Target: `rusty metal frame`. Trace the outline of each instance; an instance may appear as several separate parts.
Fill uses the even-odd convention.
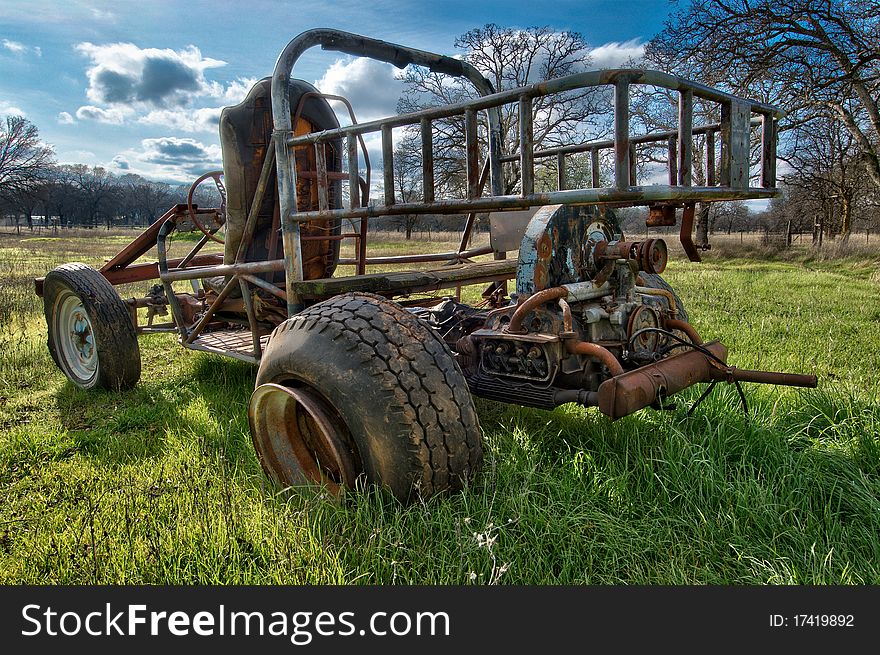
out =
[[[327,171],[326,164],[326,154],[320,144],[315,144],[317,170],[313,174],[318,185],[319,197],[326,204],[329,191],[329,180],[344,180],[349,182],[351,206],[364,206],[368,205],[372,170],[369,154],[362,134],[347,140],[346,149],[349,160],[349,169],[347,173]],[[358,232],[336,235],[301,237],[301,240],[318,239],[342,240],[350,238],[355,240],[357,256],[351,263],[355,263],[357,275],[365,275],[367,260],[366,254],[367,246],[367,222],[362,218]],[[352,124],[358,123],[354,110],[348,99],[343,96],[318,92],[308,92],[301,96],[292,121],[294,128],[298,123],[307,99],[314,97],[340,102],[346,107]],[[365,167],[365,177],[360,177],[357,144],[353,142],[355,138],[360,145]],[[312,175],[304,176],[302,170],[299,174],[307,179]]]
[[[445,261],[459,264],[493,252],[492,247],[468,248],[477,213],[563,204],[618,204],[684,207],[682,234],[684,243],[694,202],[777,197],[775,162],[776,123],[783,113],[772,106],[739,98],[678,77],[656,71],[623,69],[585,72],[498,93],[476,69],[460,60],[331,29],[307,30],[289,42],[279,58],[272,78],[273,146],[268,149],[233,264],[222,264],[221,255],[198,255],[208,238],[203,238],[185,258],[168,260],[163,241],[181,219],[185,206],[172,208],[100,270],[113,284],[159,278],[163,281],[181,341],[188,347],[199,348],[199,337],[206,333],[232,290],[240,289],[252,343],[252,355],[232,355],[258,362],[261,355],[259,325],[249,291],[257,287],[286,302],[288,317],[303,309],[305,299],[321,298],[321,289],[342,288],[350,281],[366,281],[365,266]],[[476,99],[358,124],[351,106],[343,97],[312,94],[346,104],[353,124],[298,136],[293,131],[306,97],[292,113],[287,88],[297,59],[314,46],[391,63],[401,68],[414,63],[440,73],[467,78],[481,95]],[[535,150],[531,113],[535,97],[593,87],[611,87],[615,103],[614,139]],[[370,217],[429,213],[466,215],[457,252],[367,258],[367,222]],[[434,187],[432,123],[453,116],[465,120],[467,191],[464,198],[437,198]],[[630,136],[629,96],[632,85],[657,86],[679,92],[678,130]],[[394,196],[392,129],[402,127],[421,130],[423,191],[421,202],[399,202]],[[358,245],[355,258],[339,258],[338,263],[356,265],[356,277],[313,281],[304,281],[301,242],[311,238],[354,239]],[[277,171],[280,227],[284,258],[260,262],[244,261],[256,227],[257,211],[269,189],[272,169]],[[194,326],[187,326],[171,285],[177,280],[195,280],[215,276],[226,277],[223,288]],[[668,185],[639,186],[635,177],[636,145],[666,147],[668,154]],[[459,272],[432,280],[430,276],[402,292],[461,285],[486,280],[502,283],[510,277],[505,263],[474,271],[471,277]],[[369,204],[370,163],[363,135],[380,133],[384,155],[385,205]],[[309,220],[360,220],[360,230],[321,237],[302,237],[299,224]],[[501,108],[514,103],[519,110],[519,151],[508,154],[501,153]],[[701,133],[713,147],[706,160],[708,186],[692,187],[692,139]],[[589,153],[592,187],[571,189],[566,174],[566,156]],[[760,186],[749,186],[748,137],[752,125],[762,128]],[[296,176],[317,180],[319,201],[317,210],[297,212]],[[722,120],[717,124],[693,126],[693,101],[696,97],[720,103]],[[552,158],[558,171],[556,191],[535,191],[535,162]],[[342,140],[348,159],[348,171],[328,171],[324,147],[335,140]],[[503,195],[502,166],[517,161],[523,174],[520,194]],[[316,152],[316,171],[296,171],[293,149],[312,146]],[[601,188],[598,169],[602,150],[613,151],[614,185]],[[329,208],[330,179],[349,184],[348,207]],[[159,254],[158,264],[132,264],[155,243]],[[285,271],[285,289],[255,275],[272,271]],[[482,115],[486,121],[489,149],[482,153],[477,136]],[[717,136],[721,145],[720,170],[716,184],[714,144]],[[364,154],[367,180],[360,176],[359,156]]]
[[[289,98],[287,90],[294,64],[305,51],[312,47],[319,46],[326,50],[337,51],[387,62],[401,68],[411,64],[425,66],[433,71],[469,79],[483,97],[494,93],[491,83],[469,64],[457,59],[332,29],[314,29],[303,33],[291,40],[279,56],[272,79],[272,105],[282,230],[285,258],[286,286],[289,316],[296,313],[304,306],[296,284],[303,281],[303,267],[299,224],[302,220],[297,217],[296,172],[291,149],[297,145],[317,144],[318,140],[310,139],[293,144],[294,137]],[[494,196],[500,194],[500,112],[491,106],[488,110],[490,160],[497,169],[491,172]],[[355,218],[367,220],[372,212],[370,207],[361,207],[350,200],[349,210],[319,210],[316,219]],[[383,151],[388,149],[393,122],[379,122],[378,127],[357,132],[358,125],[348,126],[356,130],[351,132],[330,131],[335,134],[324,141],[376,131],[383,132]],[[386,180],[393,179],[392,158],[386,153],[383,169]],[[386,184],[386,204],[393,204],[393,184]],[[349,138],[347,144],[350,155],[355,144]],[[374,121],[365,125],[376,126]]]
[[[776,135],[771,128],[782,112],[770,106],[754,103],[662,72],[632,70],[591,71],[495,94],[489,82],[465,62],[343,32],[319,29],[306,32],[292,40],[279,58],[272,81],[275,148],[268,151],[234,264],[241,264],[254,227],[256,211],[267,189],[273,158],[278,174],[281,231],[284,248],[285,294],[289,316],[302,309],[303,280],[299,223],[311,220],[360,219],[361,231],[333,236],[358,240],[357,257],[339,259],[339,264],[356,264],[359,277],[368,264],[397,264],[439,261],[459,262],[491,252],[491,248],[467,249],[476,213],[527,208],[551,204],[619,203],[636,204],[676,203],[687,208],[694,200],[708,201],[777,196],[769,139]],[[466,102],[358,124],[352,114],[352,125],[294,137],[286,88],[295,61],[306,49],[315,46],[373,58],[399,65],[418,64],[439,72],[468,78],[483,96]],[[422,167],[430,168],[431,121],[452,116],[465,117],[468,182],[467,198],[435,199],[433,189],[426,188],[422,202],[396,202],[393,192],[393,154],[390,137],[392,128],[408,126],[420,128],[425,155]],[[597,86],[613,86],[615,101],[615,139],[535,151],[530,120],[533,98],[548,94]],[[371,216],[457,212],[467,216],[457,252],[367,258],[365,224]],[[589,152],[593,164],[592,183],[597,185],[599,151],[610,147],[614,150],[615,186],[568,189],[564,175],[559,175],[557,191],[534,192],[534,160],[555,156],[558,169],[564,172],[566,155]],[[660,86],[680,91],[679,130],[629,137],[629,88],[635,84]],[[742,187],[742,175],[733,187],[730,170],[743,170],[743,162],[731,159],[743,149],[725,146],[725,140],[750,128],[733,122],[747,111],[759,113],[764,135],[761,187]],[[358,165],[358,144],[366,155],[362,135],[380,131],[386,156],[382,166],[387,188],[384,206],[370,206],[362,201]],[[717,135],[722,137],[722,186],[691,187],[690,141],[694,134]],[[632,175],[634,144],[655,144],[667,142],[671,185],[646,187],[636,186]],[[303,145],[317,148],[316,176],[320,192],[318,210],[296,212],[296,176],[292,150]],[[507,103],[519,104],[521,149],[517,155],[500,154],[500,108]],[[349,174],[328,172],[322,162],[323,143],[344,138],[349,158]],[[691,106],[695,95],[722,104],[722,124],[693,127]],[[501,195],[501,168],[509,161],[519,161],[523,176],[522,192],[518,196]],[[326,192],[331,177],[349,182],[349,208],[329,209]],[[490,147],[482,166],[476,138],[479,111],[487,113]],[[187,273],[183,279],[230,274],[229,265],[207,265]],[[488,180],[492,194],[482,195]],[[183,263],[196,263],[190,254]],[[237,281],[237,270],[229,283]]]
[[[682,208],[680,240],[691,261],[701,260],[691,237],[696,202],[776,197],[776,133],[781,111],[768,105],[747,100],[658,71],[623,69],[585,72],[498,93],[475,68],[459,60],[335,30],[319,29],[302,33],[289,43],[277,61],[271,84],[274,147],[268,147],[235,256],[229,264],[219,255],[199,255],[214,233],[203,228],[198,215],[217,211],[196,209],[190,202],[172,207],[99,270],[113,285],[158,278],[163,282],[146,297],[125,300],[137,333],[177,331],[181,345],[258,364],[282,309],[276,300],[261,322],[264,291],[285,304],[288,318],[299,312],[307,301],[321,300],[356,289],[392,297],[455,288],[458,300],[462,285],[491,282],[483,297],[502,296],[518,265],[490,246],[469,248],[477,213],[557,205],[614,204],[651,206],[647,225],[676,225],[675,210]],[[674,293],[646,286],[636,272],[661,273],[666,261],[666,247],[661,240],[631,242],[597,243],[593,257],[607,263],[592,279],[520,294],[517,305],[494,310],[509,313],[506,325],[475,330],[457,342],[456,353],[469,358],[468,338],[502,338],[520,342],[548,342],[583,369],[583,360],[593,360],[604,378],[595,390],[550,387],[529,391],[529,402],[508,389],[489,388],[479,376],[467,380],[474,394],[543,407],[572,402],[596,406],[613,420],[648,406],[659,406],[667,396],[699,382],[735,384],[745,407],[740,381],[816,387],[816,376],[738,369],[726,363],[726,348],[718,342],[704,344],[694,327],[681,319]],[[343,97],[312,92],[302,95],[292,115],[288,87],[294,64],[305,50],[315,46],[392,63],[401,68],[413,64],[472,81],[480,98],[359,124],[350,103]],[[555,93],[608,86],[614,98],[613,139],[535,150],[533,100]],[[668,306],[659,323],[635,331],[626,343],[585,338],[575,328],[572,304],[608,296],[613,261],[636,293],[664,297]],[[370,217],[430,213],[466,215],[457,251],[400,256],[366,257],[367,229]],[[454,117],[464,120],[466,192],[462,198],[436,198],[433,164],[433,122]],[[630,92],[633,85],[655,86],[679,92],[677,130],[630,136]],[[394,198],[393,129],[419,129],[421,138],[423,185],[422,202]],[[301,242],[355,240],[355,258],[334,257],[335,264],[354,264],[356,276],[304,280]],[[294,131],[307,100],[313,97],[342,102],[348,109],[352,125],[298,135]],[[275,170],[278,194],[267,261],[245,261],[257,228],[258,215]],[[625,350],[627,342],[648,331],[663,333],[688,350],[645,364]],[[637,176],[638,145],[667,149],[667,185],[639,186]],[[383,152],[384,206],[369,203],[371,167],[364,134],[379,133]],[[204,235],[184,258],[167,258],[166,238],[186,220],[187,213]],[[516,105],[519,121],[518,152],[501,153],[500,112],[505,105]],[[566,173],[567,156],[589,154],[592,187],[572,189]],[[550,333],[530,334],[525,320],[550,302],[557,305],[562,319]],[[391,265],[442,261],[459,265],[436,270],[366,274],[366,265]],[[720,103],[721,123],[693,126],[694,97]],[[695,134],[706,138],[705,186],[693,187],[693,148]],[[549,158],[557,171],[556,191],[537,192],[535,167]],[[298,212],[297,177],[315,182],[318,209]],[[751,127],[761,128],[759,186],[751,186]],[[518,163],[521,181],[519,195],[503,194],[503,165]],[[328,171],[327,146],[344,144],[349,170]],[[613,185],[601,188],[599,174],[600,153],[609,149],[613,158]],[[348,183],[349,207],[331,207],[331,181]],[[314,170],[296,170],[295,148],[315,148]],[[324,234],[301,235],[302,222],[331,221]],[[173,321],[154,325],[151,320],[167,302]],[[284,271],[284,289],[262,278],[260,274]],[[155,244],[159,262],[133,264]],[[175,294],[173,284],[191,280],[195,294]],[[485,117],[489,144],[485,154],[480,147],[481,116]],[[147,326],[138,325],[138,308],[150,308]],[[495,261],[474,263],[472,258],[493,253]],[[278,226],[285,258],[277,259]],[[359,145],[364,158],[366,179],[360,176]],[[720,140],[720,161],[716,172],[715,140]],[[217,277],[204,285],[211,289],[203,293],[197,281]],[[341,220],[349,220],[353,231],[342,232]],[[636,367],[625,371],[625,362],[636,362]]]
[[[673,203],[686,207],[692,202],[775,197],[775,123],[783,114],[776,107],[746,100],[663,72],[627,69],[595,71],[576,74],[496,94],[490,83],[465,62],[349,33],[325,28],[302,33],[289,43],[278,59],[272,81],[274,131],[289,316],[302,309],[303,268],[299,224],[305,221],[343,219],[366,221],[371,217],[429,213],[468,214],[457,257],[459,262],[469,240],[475,213],[529,208],[552,204],[626,203],[631,205]],[[410,64],[426,66],[433,71],[469,78],[482,97],[455,104],[298,136],[293,133],[287,87],[295,63],[302,53],[314,46],[389,62],[401,68]],[[296,200],[296,172],[291,149],[308,145],[322,151],[322,144],[345,138],[349,155],[350,180],[357,161],[357,139],[363,144],[363,134],[381,133],[385,190],[384,206],[368,206],[350,201],[348,208],[329,209],[324,201],[317,210],[298,212]],[[534,152],[531,118],[533,98],[560,92],[602,86],[613,87],[615,103],[614,139]],[[433,186],[431,125],[433,121],[457,116],[465,118],[467,195],[459,199],[436,199]],[[656,85],[679,92],[679,123],[678,130],[633,137],[629,135],[629,92],[632,85]],[[422,202],[398,202],[394,195],[392,129],[399,127],[420,129],[426,182]],[[709,141],[719,134],[722,146],[721,185],[692,187],[692,136],[703,133]],[[637,186],[635,176],[635,145],[665,142],[669,151],[669,184],[664,186]],[[520,147],[517,155],[503,155],[500,151],[500,108],[509,103],[519,104]],[[593,166],[591,189],[568,189],[564,175],[566,154],[589,152]],[[755,113],[762,128],[762,166],[759,187],[749,186],[746,139]],[[559,173],[557,191],[538,193],[534,190],[534,160],[555,156]],[[694,96],[721,104],[722,122],[717,125],[693,127]],[[502,164],[519,160],[522,177],[521,192],[518,196],[502,195]],[[614,186],[598,187],[599,150],[614,149]],[[488,120],[489,147],[485,164],[481,167],[477,137],[478,112],[485,112]],[[391,263],[387,257],[368,260],[361,251],[354,262],[360,272],[367,263]],[[483,196],[486,173],[493,193]],[[394,263],[417,262],[418,258],[398,257]],[[451,253],[436,253],[436,260],[446,259]],[[318,185],[328,185],[327,173]]]

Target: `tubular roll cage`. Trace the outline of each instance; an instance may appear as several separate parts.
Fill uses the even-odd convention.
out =
[[[774,107],[740,98],[675,76],[656,71],[626,69],[594,71],[575,74],[499,93],[472,65],[456,59],[335,30],[315,28],[294,38],[280,55],[272,79],[273,135],[278,176],[288,313],[293,315],[303,308],[300,287],[303,277],[299,223],[325,219],[368,219],[373,216],[438,213],[469,213],[457,258],[490,252],[466,251],[475,212],[514,210],[554,204],[616,203],[648,204],[766,198],[776,196],[776,129],[783,112]],[[328,50],[385,61],[401,68],[413,63],[437,72],[469,79],[482,97],[470,101],[294,137],[287,88],[294,64],[304,51],[316,45]],[[532,104],[535,97],[598,86],[614,87],[614,139],[535,151],[532,130]],[[432,142],[432,121],[461,116],[465,117],[467,198],[435,199]],[[678,131],[630,137],[629,90],[635,84],[656,86],[679,92]],[[422,202],[396,202],[394,189],[392,129],[417,125],[421,133],[423,192]],[[364,206],[359,195],[358,142],[366,133],[381,132],[383,158],[384,206]],[[293,148],[310,145],[316,149],[319,210],[298,212]],[[349,207],[329,209],[325,144],[344,138],[348,159]],[[668,146],[668,185],[636,186],[636,144],[664,143]],[[519,103],[519,155],[502,155],[500,106]],[[565,167],[567,155],[590,152],[593,188],[567,189]],[[694,134],[706,135],[706,187],[692,187],[692,147]],[[535,193],[535,159],[556,158],[557,191]],[[693,97],[720,103],[721,123],[693,127]],[[749,159],[751,125],[762,127],[760,187],[750,186]],[[503,195],[502,164],[519,160],[522,181],[520,196]],[[614,187],[599,187],[599,151],[613,149]],[[488,123],[488,159],[481,166],[478,142],[478,114],[484,110]],[[721,134],[720,179],[716,185],[715,134]],[[356,263],[361,271],[367,261],[362,247],[358,259],[339,263]],[[487,171],[492,195],[482,196]],[[449,258],[453,253],[437,254],[438,258]]]
[[[114,284],[161,278],[175,319],[172,324],[138,328],[139,332],[177,330],[185,347],[220,353],[258,363],[268,336],[261,335],[248,288],[251,284],[286,302],[288,318],[303,310],[306,299],[322,299],[346,290],[350,281],[366,280],[365,265],[425,262],[468,262],[470,258],[494,252],[496,261],[507,257],[490,246],[467,249],[477,213],[510,211],[548,205],[608,204],[683,207],[681,234],[688,257],[699,260],[690,238],[695,202],[776,197],[776,125],[783,112],[772,106],[747,100],[663,72],[632,69],[601,70],[575,74],[499,93],[472,65],[460,60],[332,29],[312,29],[292,39],[278,58],[271,84],[274,148],[268,148],[234,262],[222,261],[222,256],[197,254],[208,239],[207,234],[184,259],[167,260],[165,239],[186,216],[186,206],[175,206],[100,270]],[[327,50],[368,57],[403,68],[413,63],[435,72],[468,79],[481,95],[476,99],[368,122],[347,126],[295,136],[292,115],[288,87],[295,62],[308,49],[318,45]],[[614,106],[613,139],[538,150],[534,148],[532,109],[535,97],[602,86],[613,88]],[[366,254],[366,224],[372,216],[427,214],[468,214],[457,252],[368,258]],[[452,118],[464,119],[467,191],[466,198],[435,198],[432,122]],[[678,129],[630,137],[630,86],[648,85],[678,92]],[[423,194],[420,202],[400,202],[395,198],[392,129],[418,126],[421,138]],[[303,280],[302,239],[356,239],[356,258],[339,258],[338,264],[355,264],[357,276],[318,280]],[[249,262],[244,259],[274,167],[277,172],[283,259]],[[432,271],[432,276],[398,288],[406,293],[449,286],[510,280],[513,261],[472,264],[473,270]],[[208,326],[234,289],[240,288],[251,336],[236,344],[212,343]],[[196,281],[212,276],[226,276],[225,286],[191,329],[171,285],[176,281]],[[383,156],[384,205],[370,205],[358,157],[364,156],[367,181],[371,175],[363,135],[380,132]],[[638,186],[636,176],[636,145],[667,148],[668,185]],[[294,148],[314,147],[316,171],[300,172],[304,179],[316,179],[318,210],[298,212]],[[519,111],[519,153],[502,154],[501,106],[516,103]],[[360,219],[360,230],[325,236],[301,236],[302,222]],[[589,152],[592,187],[567,188],[566,157]],[[693,127],[694,97],[721,104],[721,123]],[[693,138],[700,133],[706,139],[705,186],[692,186]],[[557,190],[535,192],[535,160],[555,160]],[[759,186],[750,186],[751,127],[761,127]],[[521,194],[504,195],[502,165],[518,161],[521,173]],[[326,145],[343,140],[348,171],[328,171]],[[599,174],[600,152],[609,150],[613,158],[613,187],[600,187]],[[348,184],[348,207],[329,208],[331,180]],[[132,264],[151,244],[157,244],[159,264]],[[479,112],[485,112],[488,146],[485,161],[481,161]],[[285,271],[285,289],[260,278],[259,273]],[[720,167],[715,167],[716,136],[720,136]],[[216,210],[198,209],[198,214],[210,214]],[[482,194],[488,181],[492,195]]]

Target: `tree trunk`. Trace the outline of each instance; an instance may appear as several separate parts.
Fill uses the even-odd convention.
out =
[[[844,242],[848,240],[851,231],[852,211],[852,204],[849,199],[844,195],[842,199],[841,235]]]
[[[869,139],[864,133],[852,115],[839,103],[827,103],[836,113],[838,117],[846,128],[856,141],[861,152],[863,163],[866,171],[869,177],[875,186],[880,187],[880,157]]]

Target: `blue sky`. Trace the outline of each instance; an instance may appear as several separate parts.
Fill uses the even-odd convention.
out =
[[[595,65],[619,65],[660,29],[672,5],[666,1],[560,0],[550,3],[531,0],[453,0],[426,2],[336,0],[332,2],[251,0],[247,2],[87,1],[4,0],[0,18],[0,115],[22,113],[39,127],[43,139],[54,146],[59,162],[102,165],[117,173],[136,172],[157,180],[187,182],[220,164],[216,120],[222,107],[240,101],[254,80],[271,74],[278,54],[295,34],[314,27],[333,27],[452,56],[455,36],[489,22],[514,27],[541,25],[581,32],[594,49]],[[375,117],[394,108],[399,87],[393,80],[395,69],[313,49],[298,64],[293,75],[318,84],[322,91],[346,94],[360,110],[359,121]]]

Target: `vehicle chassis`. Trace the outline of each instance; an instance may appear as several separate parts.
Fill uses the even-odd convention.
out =
[[[436,330],[444,324],[443,337],[473,395],[548,409],[569,402],[595,407],[614,420],[648,406],[661,409],[669,396],[698,382],[754,382],[815,387],[815,376],[741,370],[726,363],[727,349],[719,342],[705,343],[686,319],[677,295],[656,277],[665,268],[667,253],[662,239],[626,242],[607,210],[614,207],[648,206],[648,226],[674,226],[680,220],[680,241],[690,261],[701,257],[691,238],[696,203],[776,197],[776,129],[782,111],[658,71],[629,69],[588,71],[501,92],[465,61],[330,29],[314,29],[295,37],[280,55],[271,80],[272,136],[258,163],[259,178],[235,256],[201,253],[222,223],[221,210],[177,204],[99,270],[111,285],[160,279],[148,296],[125,301],[138,334],[176,330],[183,346],[260,364],[277,326],[320,303],[347,294],[366,293],[397,302]],[[412,64],[469,80],[481,96],[467,101],[357,124],[315,131],[296,133],[301,105],[291,106],[289,91],[293,65],[312,46],[404,66]],[[532,107],[537,97],[597,87],[610,87],[614,106],[613,139],[535,150]],[[464,225],[457,251],[403,256],[367,257],[367,226],[369,218],[408,214],[460,214]],[[433,129],[437,121],[463,120],[468,193],[462,198],[435,198]],[[342,446],[324,410],[310,410],[335,473],[308,471],[302,460],[284,465],[306,471],[295,476],[267,463],[266,447],[254,439],[265,468],[284,483],[333,479],[335,487],[350,486],[355,446]],[[678,129],[639,136],[630,135],[630,89],[636,85],[648,85],[678,93]],[[422,197],[418,202],[395,197],[394,128],[418,130],[421,139]],[[305,274],[304,249],[309,242],[355,240],[356,257],[334,257],[334,264],[354,266],[355,275],[316,277]],[[264,260],[248,261],[261,205],[274,190],[273,173],[277,182],[275,237]],[[665,147],[668,184],[645,186],[637,185],[637,146]],[[370,168],[363,137],[377,132],[382,136],[384,203],[368,203]],[[538,208],[521,237],[518,260],[506,259],[504,212]],[[193,224],[205,234],[184,258],[168,259],[165,239],[176,230],[193,229]],[[502,152],[501,107],[518,107],[518,152]],[[571,156],[590,157],[591,187],[570,188],[567,166]],[[721,123],[693,126],[694,98],[720,104]],[[477,216],[492,213],[492,246],[470,247]],[[542,161],[555,163],[557,189],[536,192],[535,166]],[[693,186],[693,136],[705,138],[704,186]],[[488,283],[481,310],[459,303],[462,286]],[[518,165],[522,186],[519,195],[503,194],[503,166]],[[760,172],[755,186],[750,181],[751,132],[760,129]],[[367,267],[437,262],[437,269],[367,273]],[[609,153],[613,163],[613,185],[600,186],[599,159]],[[301,180],[308,180],[317,202],[303,202]],[[156,244],[158,263],[134,263]],[[304,168],[296,153],[309,149],[313,169]],[[454,290],[454,298],[418,297],[445,289]],[[137,309],[148,307],[149,323],[139,326]],[[175,291],[173,284],[190,281],[193,294]],[[153,324],[153,315],[166,313],[171,308],[171,321]],[[251,403],[252,432],[261,406]],[[507,281],[516,279],[516,292],[507,299]],[[327,161],[341,145],[337,169]],[[213,288],[201,287],[207,279],[220,280]],[[348,191],[345,206],[340,203],[342,186]],[[299,396],[293,401],[308,406],[311,401]],[[721,149],[716,166],[716,139]],[[491,254],[490,261],[471,261]]]

